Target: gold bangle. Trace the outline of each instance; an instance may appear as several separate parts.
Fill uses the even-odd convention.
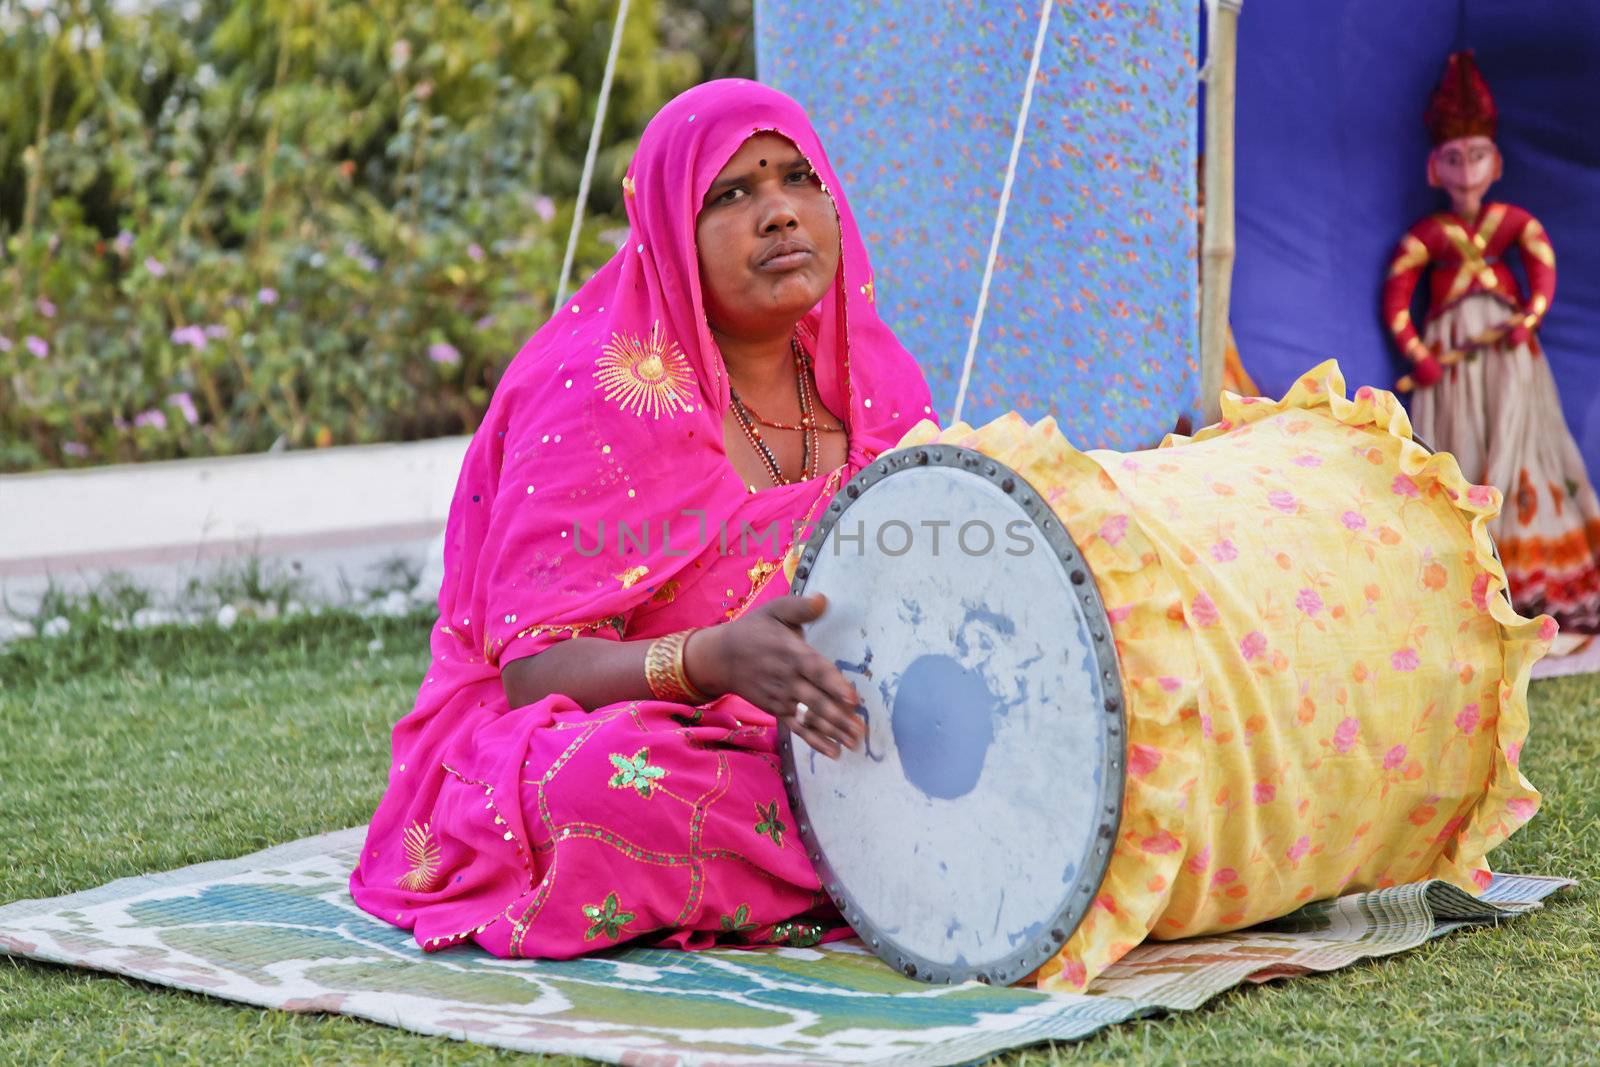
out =
[[[684,663],[684,651],[689,638],[696,630],[690,629],[669,634],[655,640],[648,647],[645,660],[645,674],[647,683],[653,695],[660,700],[700,705],[710,702],[711,697],[699,690],[688,677]]]

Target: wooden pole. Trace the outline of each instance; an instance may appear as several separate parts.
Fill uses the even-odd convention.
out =
[[[1200,343],[1201,397],[1203,418],[1208,425],[1220,419],[1220,397],[1229,320],[1232,270],[1235,254],[1234,199],[1234,130],[1237,24],[1243,0],[1208,0],[1208,53],[1205,70],[1205,151],[1204,174],[1205,214],[1202,241]]]

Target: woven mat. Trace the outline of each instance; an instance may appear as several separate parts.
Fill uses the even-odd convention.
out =
[[[371,918],[350,903],[345,885],[364,831],[355,829],[309,838],[233,860],[122,880],[88,892],[0,907],[0,952],[131,976],[153,983],[282,1010],[342,1013],[405,1029],[526,1051],[571,1054],[612,1062],[669,1065],[838,1063],[956,1065],[1030,1043],[1078,1038],[1138,1014],[1190,1009],[1238,983],[1334,969],[1366,957],[1402,951],[1468,923],[1494,923],[1526,911],[1570,880],[1503,875],[1478,899],[1440,882],[1416,884],[1311,905],[1267,927],[1216,937],[1141,946],[1099,979],[1088,996],[1057,995],[979,985],[925,986],[900,977],[852,941],[815,949],[775,948],[700,952],[630,949],[574,961],[499,961],[468,945],[425,956],[405,933]]]

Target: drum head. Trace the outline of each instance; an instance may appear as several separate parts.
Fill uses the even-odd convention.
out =
[[[929,981],[1012,983],[1055,954],[1088,910],[1108,864],[1120,818],[1124,753],[1121,681],[1108,621],[1092,576],[1067,533],[1039,495],[1017,473],[975,451],[928,445],[889,454],[863,471],[833,500],[802,552],[791,591],[828,595],[828,611],[806,630],[806,639],[856,684],[868,728],[868,745],[831,761],[785,729],[781,738],[784,776],[803,840],[835,905],[875,953],[906,975]]]

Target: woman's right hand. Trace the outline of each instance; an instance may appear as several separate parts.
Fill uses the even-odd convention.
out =
[[[854,709],[860,704],[858,693],[838,669],[805,641],[799,627],[820,617],[826,609],[826,597],[818,593],[811,596],[786,596],[764,603],[736,620],[695,632],[685,650],[685,667],[693,683],[711,694],[733,692],[782,721],[818,752],[837,759],[842,745],[858,749],[865,734],[866,725]]]

